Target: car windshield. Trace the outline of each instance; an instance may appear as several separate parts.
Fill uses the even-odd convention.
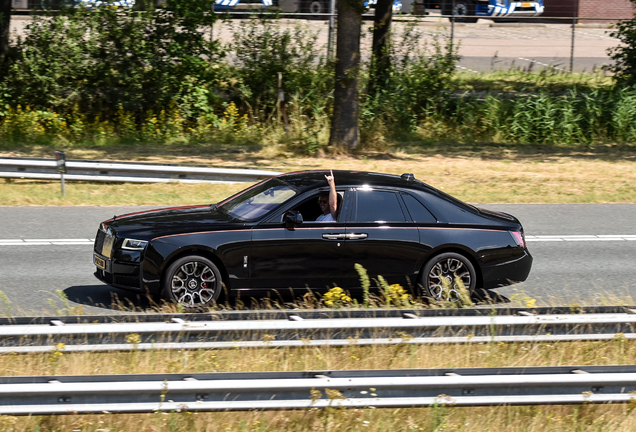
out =
[[[287,184],[277,179],[271,179],[246,190],[221,204],[217,209],[237,219],[248,221],[258,219],[276,208],[294,196],[298,194],[298,191]]]

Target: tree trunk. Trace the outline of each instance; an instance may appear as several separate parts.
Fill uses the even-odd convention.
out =
[[[5,58],[8,54],[9,50],[9,42],[10,28],[11,12],[12,0],[0,0],[0,67],[3,63]]]
[[[338,5],[338,25],[336,47],[336,64],[335,77],[334,104],[329,145],[345,148],[350,151],[356,148],[359,143],[359,92],[360,54],[360,41],[363,5],[362,0],[339,0]]]
[[[389,75],[391,67],[391,61],[389,49],[391,24],[392,22],[392,16],[393,0],[378,0],[375,8],[372,50],[372,56],[370,76],[370,80],[368,88],[368,93],[372,95],[378,89],[383,87]]]

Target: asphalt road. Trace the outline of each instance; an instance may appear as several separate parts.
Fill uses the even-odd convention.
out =
[[[539,303],[564,304],[617,303],[623,301],[636,304],[636,240],[615,240],[565,237],[569,236],[610,235],[636,236],[636,204],[489,204],[482,207],[508,212],[518,217],[524,225],[529,241],[529,248],[535,260],[529,279],[524,283],[496,290],[506,298],[536,298]],[[150,207],[0,207],[0,289],[9,300],[12,314],[37,315],[62,312],[80,306],[84,313],[112,313],[113,299],[131,308],[145,308],[149,306],[148,301],[128,292],[106,286],[93,277],[92,246],[87,240],[94,237],[99,222],[115,215]],[[6,241],[11,239],[48,240],[45,245],[16,245]],[[61,290],[70,300],[66,305],[56,292]],[[0,299],[0,311],[6,307],[6,302]],[[62,244],[51,244],[51,239],[58,239]]]

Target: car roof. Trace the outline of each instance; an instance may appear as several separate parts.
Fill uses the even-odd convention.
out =
[[[380,173],[361,171],[339,170],[333,170],[333,173],[337,187],[360,187],[365,185],[379,187],[398,187],[412,189],[426,190],[437,193],[436,189],[412,177],[410,181],[404,176]],[[275,177],[297,188],[302,192],[311,189],[327,186],[325,175],[329,175],[330,170],[314,170],[310,171],[300,171],[283,174]]]

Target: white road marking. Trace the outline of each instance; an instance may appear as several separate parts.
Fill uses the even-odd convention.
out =
[[[559,235],[554,235],[532,236],[530,235],[525,237],[527,242],[548,242],[571,241],[636,241],[636,235]]]
[[[521,60],[526,61],[537,64],[557,70],[563,71],[569,73],[569,70],[553,65],[548,64],[540,62],[536,60],[527,58],[520,57],[517,59]],[[579,73],[574,73],[577,74]]]
[[[62,245],[88,245],[94,243],[94,239],[0,239],[0,247],[5,246],[39,246]]]

